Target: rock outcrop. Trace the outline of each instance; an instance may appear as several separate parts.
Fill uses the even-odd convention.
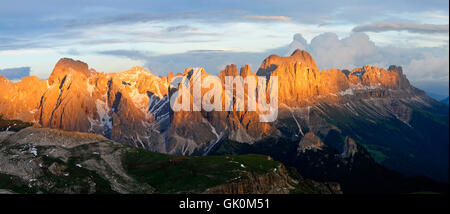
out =
[[[307,132],[304,137],[300,140],[299,145],[297,151],[300,152],[304,152],[307,150],[316,150],[321,149],[322,146],[324,146],[322,140],[313,133],[311,132]]]
[[[248,179],[236,182],[221,185],[209,188],[202,193],[207,194],[277,194],[300,193],[314,193],[312,192],[308,192],[308,189],[313,190],[315,194],[342,194],[339,184],[333,183],[321,183],[301,178],[297,180],[290,176],[286,169],[283,165],[280,165],[271,172],[261,175],[254,175],[250,174]]]

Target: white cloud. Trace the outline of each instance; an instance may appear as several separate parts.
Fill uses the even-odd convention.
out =
[[[363,59],[375,53],[376,47],[366,34],[362,33],[355,33],[343,39],[339,39],[337,35],[333,33],[325,33],[317,36],[312,39],[310,44],[307,44],[306,40],[300,34],[296,34],[293,41],[290,45],[288,54],[292,53],[296,49],[298,48],[306,50],[312,54],[317,64],[321,69],[340,68],[351,68],[359,66],[362,61],[367,62]]]
[[[285,16],[246,16],[243,18],[248,19],[262,20],[275,21],[282,21],[287,22],[291,21],[292,18]]]
[[[436,33],[448,33],[449,31],[449,25],[447,24],[440,24],[442,25],[434,24],[421,24],[401,23],[380,22],[378,23],[371,24],[356,26],[358,27],[353,28],[352,32],[374,32],[397,31],[407,31],[411,33],[419,33],[423,34]]]
[[[40,54],[50,51],[47,49],[19,49],[15,50],[0,50],[0,56],[18,56],[34,54]]]
[[[449,56],[444,56],[440,57],[434,56],[430,54],[425,54],[423,58],[417,59],[413,59],[406,67],[409,76],[414,79],[424,81],[436,80],[449,81]]]

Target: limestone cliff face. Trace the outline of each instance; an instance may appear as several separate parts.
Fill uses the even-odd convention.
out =
[[[171,74],[166,77],[155,76],[145,69],[138,67],[119,73],[101,73],[89,68],[86,63],[64,58],[58,62],[48,80],[40,80],[35,77],[28,77],[15,84],[0,75],[0,114],[9,119],[17,119],[36,122],[45,127],[57,128],[67,130],[97,133],[119,142],[159,152],[178,154],[207,154],[211,148],[225,138],[240,142],[251,143],[268,136],[285,136],[291,138],[302,137],[307,130],[315,133],[326,131],[332,128],[321,118],[313,119],[324,105],[334,105],[338,108],[344,107],[353,114],[359,103],[372,106],[367,112],[390,117],[395,116],[407,124],[411,113],[410,108],[395,101],[399,99],[425,106],[431,101],[419,90],[411,86],[402,71],[402,67],[392,66],[387,69],[370,66],[356,68],[351,71],[334,69],[324,71],[319,70],[311,56],[306,51],[296,50],[289,58],[272,55],[265,59],[255,75],[246,64],[238,71],[237,65],[229,65],[216,77],[221,81],[223,98],[227,96],[236,99],[235,94],[225,94],[225,76],[240,76],[244,78],[270,77],[277,76],[279,87],[279,110],[278,119],[271,123],[259,122],[259,111],[248,111],[247,106],[241,111],[236,110],[237,102],[232,103],[234,111],[194,111],[191,103],[189,111],[173,112],[170,107],[169,97],[178,91],[183,83],[191,86],[196,77],[203,81],[206,77],[213,77],[201,68],[188,68],[183,73]],[[176,78],[181,78],[188,82],[175,84],[169,84]],[[202,97],[211,89],[200,88]],[[244,85],[244,92],[248,95],[248,86]],[[244,102],[248,104],[248,98],[244,95]],[[192,93],[188,96],[192,103]]]
[[[47,89],[47,81],[45,80],[40,81],[37,77],[31,76],[23,78],[20,82],[14,83],[10,81],[2,76],[0,76],[0,114],[8,118],[12,118],[17,119],[24,121],[35,121],[34,116],[37,112],[39,107],[41,98],[43,94]]]
[[[86,83],[89,76],[97,74],[95,73],[97,72],[89,70],[87,64],[79,61],[74,61],[70,59],[61,59],[56,65],[52,73],[49,78],[48,83],[49,87],[42,96],[40,105],[35,119],[42,125],[46,127],[59,128],[66,130],[76,130],[86,132],[89,130],[89,122],[88,118],[93,116],[96,109],[94,100],[90,99],[88,89]]]
[[[303,65],[306,68],[308,68],[312,70],[319,70],[316,65],[313,59],[309,53],[305,51],[297,49],[297,50],[292,53],[290,57],[281,57],[277,55],[272,55],[265,59],[261,65],[258,71],[257,75],[262,76],[266,76],[268,77],[276,70],[282,65],[286,65],[299,62],[298,63]]]

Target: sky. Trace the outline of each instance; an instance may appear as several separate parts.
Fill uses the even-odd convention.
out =
[[[288,55],[298,47],[311,53],[320,69],[351,69],[369,64],[384,67],[394,64],[402,66],[405,74],[414,85],[429,92],[449,96],[449,2],[445,0],[416,1],[406,0],[380,2],[373,0],[362,1],[348,0],[337,1],[331,0],[261,0],[257,1],[249,0],[199,0],[193,1],[167,0],[163,1],[143,0],[80,0],[76,1],[56,0],[0,0],[0,76],[4,70],[18,80],[21,76],[10,74],[16,68],[25,75],[34,75],[46,80],[59,58],[68,57],[86,62],[92,68],[100,72],[121,72],[135,66],[142,66],[154,74],[164,76],[171,72],[178,73],[189,67],[204,67],[208,73],[216,74],[228,64],[244,65],[249,64],[254,72],[269,54]],[[23,68],[29,68],[29,72],[23,72]]]

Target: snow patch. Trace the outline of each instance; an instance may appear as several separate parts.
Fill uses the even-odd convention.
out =
[[[103,127],[109,129],[109,130],[112,129],[112,119],[110,115],[108,114],[109,112],[110,111],[108,106],[107,103],[101,100],[98,99],[94,102],[96,103],[97,113],[99,114],[100,120],[103,125]]]
[[[342,96],[347,95],[354,95],[353,90],[354,89],[349,88],[349,89],[344,90],[346,91],[341,91],[338,93]]]
[[[137,88],[134,88],[134,90],[133,88],[129,94],[130,97],[135,106],[136,107],[143,112],[146,116],[147,119],[149,115],[147,113],[147,100],[148,98],[146,94],[140,94]]]
[[[291,115],[296,123],[297,126],[299,130],[299,135],[300,133],[303,137],[304,135],[304,133],[303,132],[300,124],[297,120],[294,114],[293,113],[292,109],[289,107],[288,109]],[[298,137],[298,134],[297,135]]]
[[[30,153],[34,155],[36,157],[38,154],[38,152],[36,148],[34,147],[33,146],[30,150]]]

